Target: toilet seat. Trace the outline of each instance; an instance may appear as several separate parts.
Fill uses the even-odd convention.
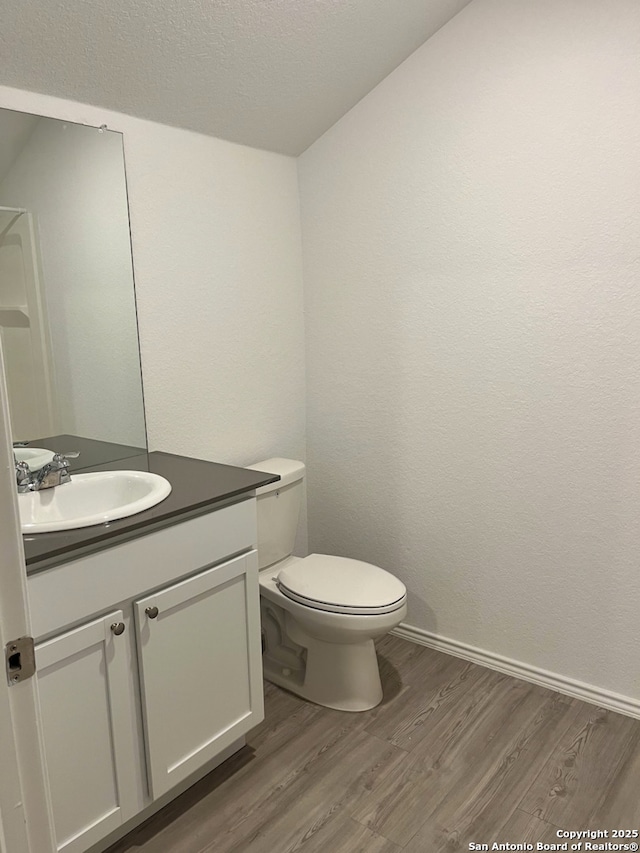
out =
[[[275,581],[283,595],[310,608],[345,614],[370,615],[388,613],[401,608],[406,602],[406,587],[397,578],[378,566],[349,558],[317,554],[313,554],[281,569]]]

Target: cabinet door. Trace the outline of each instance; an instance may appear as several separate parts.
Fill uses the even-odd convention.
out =
[[[134,812],[134,778],[130,764],[136,757],[130,709],[130,688],[126,639],[119,633],[124,624],[122,611],[117,611],[36,646],[37,677],[45,756],[53,811],[57,849],[66,853],[80,853],[126,821]]]
[[[263,719],[263,704],[257,555],[255,551],[217,566],[136,602],[135,607],[138,630],[138,647],[143,695],[143,709],[150,787],[154,799],[170,789],[234,742]]]

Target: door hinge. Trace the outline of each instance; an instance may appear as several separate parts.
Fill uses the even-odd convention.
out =
[[[21,637],[6,644],[5,649],[5,657],[7,677],[10,686],[23,681],[33,676],[36,670],[35,661],[35,649],[33,637]]]

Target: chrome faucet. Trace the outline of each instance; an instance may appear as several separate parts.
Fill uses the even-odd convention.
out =
[[[18,461],[14,454],[17,489],[19,493],[23,493],[51,488],[71,482],[71,476],[69,472],[69,462],[67,456],[56,453],[51,461],[38,470],[31,472],[27,463]],[[67,455],[71,458],[78,457],[78,452]]]

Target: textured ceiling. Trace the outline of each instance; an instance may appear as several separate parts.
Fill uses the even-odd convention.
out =
[[[303,151],[402,61],[471,0],[134,0],[2,0],[0,7],[0,84],[67,98],[190,129],[253,146],[295,155]]]

